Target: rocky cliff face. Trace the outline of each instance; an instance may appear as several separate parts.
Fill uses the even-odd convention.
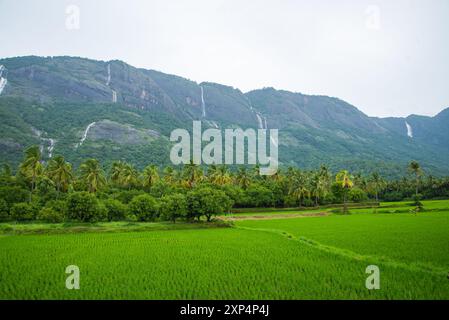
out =
[[[445,110],[434,118],[411,116],[405,119],[395,118],[371,118],[340,99],[324,96],[313,96],[268,88],[243,93],[238,89],[214,83],[197,83],[184,78],[152,70],[137,69],[121,61],[100,61],[71,57],[21,57],[0,60],[2,76],[7,74],[7,83],[3,86],[0,98],[0,112],[2,116],[0,146],[1,160],[17,162],[21,150],[29,144],[42,142],[42,138],[58,141],[53,145],[52,154],[62,152],[75,162],[90,152],[95,155],[99,149],[100,158],[135,158],[135,154],[139,154],[138,165],[145,162],[142,151],[148,143],[159,150],[155,161],[163,163],[168,158],[160,153],[169,146],[166,138],[172,129],[179,127],[191,128],[192,120],[202,120],[205,126],[221,128],[229,127],[280,128],[280,164],[312,167],[326,162],[336,169],[344,166],[355,170],[390,169],[402,166],[411,159],[418,159],[431,170],[437,173],[449,172],[446,163],[449,152],[449,111]],[[82,144],[76,148],[83,136],[87,126],[96,122]],[[38,137],[30,133],[32,127],[46,133],[44,137]]]

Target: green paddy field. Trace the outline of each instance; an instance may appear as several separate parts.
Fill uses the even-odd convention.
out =
[[[211,224],[157,223],[101,223],[93,225],[0,224],[0,299],[449,299],[449,201],[424,201],[426,211],[414,215],[408,203],[384,203],[378,208],[351,209],[351,215],[334,214],[332,208],[311,210],[252,213],[242,213],[219,218],[226,221]],[[380,270],[380,290],[369,290],[364,286],[367,275],[364,271],[368,265],[377,265]],[[77,265],[80,271],[80,290],[68,290],[65,286],[67,275],[64,271],[68,265]]]

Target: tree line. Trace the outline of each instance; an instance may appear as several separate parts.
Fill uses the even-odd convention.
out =
[[[438,178],[426,175],[416,161],[409,162],[408,173],[402,179],[387,181],[377,173],[366,176],[342,170],[334,174],[323,164],[316,170],[303,170],[291,167],[282,169],[272,176],[259,176],[259,167],[242,167],[232,170],[225,165],[202,167],[191,163],[177,168],[169,166],[162,168],[150,164],[141,172],[131,164],[123,161],[116,161],[106,172],[97,159],[87,159],[76,170],[59,154],[45,163],[38,145],[25,149],[24,158],[14,174],[8,165],[4,166],[0,176],[0,221],[12,221],[38,220],[51,222],[74,221],[88,222],[125,220],[130,221],[154,221],[165,220],[175,222],[179,219],[190,221],[211,220],[214,215],[231,212],[233,208],[302,207],[313,207],[330,204],[343,204],[343,211],[347,213],[347,202],[386,201],[396,201],[411,198],[416,200],[449,197],[449,178]]]

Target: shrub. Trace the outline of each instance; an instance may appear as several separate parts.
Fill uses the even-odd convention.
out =
[[[366,192],[359,188],[355,187],[351,189],[348,194],[348,199],[351,201],[358,202],[362,202],[368,200],[368,196],[367,196]]]
[[[103,203],[106,209],[107,217],[108,221],[116,221],[125,220],[127,212],[127,208],[124,204],[117,200],[113,199],[108,199],[104,201],[103,202]]]
[[[129,204],[132,200],[135,197],[139,195],[145,194],[144,191],[138,190],[133,190],[135,189],[131,190],[122,191],[114,195],[114,197],[117,201],[118,200],[124,204]]]
[[[284,206],[288,208],[292,207],[296,207],[298,203],[298,201],[296,197],[291,195],[288,195],[288,194],[284,196]]]
[[[54,184],[49,178],[45,177],[40,177],[37,182],[36,187],[35,193],[38,197],[40,203],[43,204],[48,201],[55,199],[57,199],[58,195],[58,193],[55,188]]]
[[[18,186],[3,186],[5,187],[0,187],[0,198],[2,198],[6,203],[9,209],[10,208],[11,208],[13,204],[18,203],[24,202],[28,201],[30,197],[30,193],[29,190],[24,189]]]
[[[414,212],[416,213],[422,211],[423,211],[424,207],[421,201],[422,195],[420,194],[416,194],[418,195],[414,195],[412,199],[413,199],[412,207],[413,206],[415,207]]]
[[[186,197],[182,194],[175,194],[171,195],[165,196],[161,198],[160,210],[161,218],[165,220],[169,220],[175,222],[177,218],[186,217],[187,215],[187,202]]]
[[[68,217],[71,219],[84,222],[90,222],[101,221],[104,217],[105,211],[101,208],[97,199],[94,194],[82,191],[83,192],[75,192],[69,195],[67,201],[67,205]]]
[[[161,180],[159,181],[158,181],[152,186],[150,190],[150,194],[154,197],[160,198],[162,196],[170,194],[172,190],[171,189],[170,185],[165,182],[166,181]]]
[[[188,217],[200,219],[203,215],[207,217],[207,221],[210,221],[212,216],[223,213],[231,209],[233,203],[231,199],[222,191],[213,189],[209,187],[205,187],[197,189],[191,191],[187,194],[188,212]]]
[[[242,207],[240,206],[244,205],[245,195],[243,189],[238,186],[234,185],[225,185],[221,187],[221,189],[233,202],[237,207]]]
[[[46,203],[45,206],[46,207],[50,208],[60,213],[65,217],[67,217],[67,205],[66,201],[62,200],[51,200]]]
[[[8,206],[5,200],[4,199],[0,199],[0,221],[3,221],[8,220],[9,216],[9,213]]]
[[[246,205],[250,207],[273,207],[274,205],[274,201],[272,191],[267,188],[263,186],[259,185],[253,184],[246,190]]]
[[[32,205],[28,203],[15,203],[11,208],[10,212],[11,216],[14,220],[21,221],[33,220],[35,218],[36,214],[36,208]]]
[[[158,206],[157,202],[154,197],[146,194],[142,194],[137,196],[133,198],[129,205],[129,209],[130,213],[136,216],[139,221],[153,221],[157,218],[158,214]]]
[[[403,196],[402,192],[395,191],[391,191],[384,194],[383,197],[382,197],[384,201],[389,201],[387,202],[394,201],[402,201],[404,198],[404,194]]]
[[[345,190],[341,185],[337,183],[333,183],[331,186],[331,191],[334,197],[335,201],[335,203],[339,203],[343,202],[345,191]]]
[[[303,206],[308,207],[314,207],[315,205],[314,201],[312,199],[308,198],[304,198],[302,201]]]
[[[138,221],[136,216],[132,214],[130,214],[128,213],[125,218],[126,221],[131,222],[136,222]]]
[[[61,212],[57,211],[50,207],[43,207],[45,208],[41,209],[38,215],[39,220],[41,220],[53,223],[59,223],[64,221],[65,217],[63,212]]]

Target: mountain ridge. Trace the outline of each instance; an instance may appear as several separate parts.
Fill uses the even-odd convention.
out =
[[[125,147],[113,141],[128,141],[123,137],[118,137],[116,130],[127,132],[122,126],[129,126],[140,132],[153,129],[166,139],[171,129],[178,127],[189,128],[192,120],[202,120],[207,127],[276,128],[280,130],[280,145],[281,163],[285,165],[298,165],[306,168],[329,162],[335,168],[346,166],[359,170],[370,170],[383,166],[385,170],[401,165],[416,157],[435,174],[447,174],[449,169],[445,167],[444,157],[449,155],[449,109],[445,109],[433,117],[423,116],[393,117],[381,118],[368,116],[354,106],[338,98],[321,95],[308,95],[270,87],[251,90],[245,93],[234,87],[206,81],[198,83],[189,79],[159,71],[133,67],[120,60],[102,61],[84,58],[63,56],[51,57],[26,56],[0,59],[0,64],[6,67],[8,81],[0,97],[0,110],[4,115],[17,121],[2,122],[1,156],[9,160],[18,161],[8,156],[8,145],[20,143],[22,150],[25,146],[26,137],[11,134],[11,130],[19,125],[37,127],[44,132],[54,131],[37,112],[35,107],[45,110],[55,110],[47,117],[63,123],[69,118],[72,123],[67,125],[65,134],[57,132],[55,152],[65,144],[61,150],[69,153],[72,160],[76,163],[80,160],[79,154],[95,154],[95,148],[104,150],[106,155],[135,158],[127,154],[113,151]],[[86,126],[95,121],[102,121],[102,137],[109,131],[116,140],[87,139],[85,144],[75,152],[69,146],[79,139]],[[126,117],[118,118],[111,110],[123,114],[128,112]],[[68,105],[79,110],[78,114],[73,114]],[[138,148],[125,151],[135,153],[143,151]],[[158,164],[165,164],[166,160],[158,159]],[[413,137],[409,136],[409,126],[413,132]],[[13,107],[14,103],[22,107],[18,109]],[[85,105],[91,106],[92,110],[86,110]]]

